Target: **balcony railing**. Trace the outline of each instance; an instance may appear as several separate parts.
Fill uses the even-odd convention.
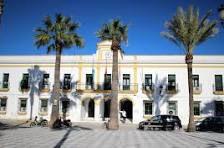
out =
[[[137,83],[135,84],[136,83],[132,83],[128,85],[120,84],[119,87],[119,92],[122,93],[137,93],[138,89],[138,84]]]
[[[3,82],[0,82],[0,91],[9,91],[9,82],[5,82],[7,81]]]
[[[70,92],[72,89],[72,83],[70,82],[63,82],[59,83],[61,84],[60,88],[65,92]]]
[[[224,95],[224,91],[223,87],[217,87],[214,83],[213,85],[213,94],[218,95]]]
[[[193,86],[193,94],[201,94],[202,90],[202,84],[199,84],[199,86]]]
[[[44,83],[43,85],[43,82],[40,82],[39,84],[39,88],[40,92],[49,92],[50,90],[50,82]]]
[[[174,94],[178,93],[178,85],[176,82],[175,85],[168,85],[167,83],[166,88],[166,93],[169,94]]]
[[[92,92],[94,93],[99,92],[106,93],[110,93],[112,88],[111,84],[100,83],[94,84],[86,84],[78,83],[75,88],[76,88],[77,91],[82,92]],[[122,85],[121,83],[118,88],[119,92],[122,93],[132,93],[137,92],[138,84]]]
[[[142,92],[145,93],[151,93],[149,94],[153,93],[154,89],[154,84],[148,85],[150,84],[144,84],[143,82],[142,87]]]

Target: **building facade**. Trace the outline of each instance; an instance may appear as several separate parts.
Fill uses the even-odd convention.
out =
[[[174,114],[179,116],[185,126],[188,122],[189,110],[188,91],[187,68],[185,61],[185,57],[181,55],[166,55],[162,56],[146,55],[131,55],[119,54],[119,110],[125,110],[130,122],[135,123],[159,114]],[[96,54],[90,55],[62,56],[61,69],[61,88],[60,113],[66,109],[68,113],[65,115],[73,121],[102,121],[109,117],[112,74],[112,53],[110,49],[111,42],[105,41],[97,44]],[[0,56],[0,119],[28,119],[35,116],[41,116],[48,119],[50,118],[51,108],[52,103],[51,96],[54,80],[54,70],[55,56],[51,55],[42,56]],[[194,56],[193,66],[194,110],[195,118],[214,115],[224,115],[224,91],[223,86],[224,64],[224,56]]]

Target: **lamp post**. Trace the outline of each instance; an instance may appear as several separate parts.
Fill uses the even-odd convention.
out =
[[[3,13],[4,1],[5,0],[0,0],[0,24],[1,22],[1,18]]]
[[[223,5],[222,3],[218,9],[220,20],[222,26],[224,29],[224,4]]]

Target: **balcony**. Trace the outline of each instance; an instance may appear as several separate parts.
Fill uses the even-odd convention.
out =
[[[178,85],[176,82],[175,85],[168,85],[167,83],[166,88],[166,93],[169,94],[177,94],[178,92]]]
[[[111,87],[108,86],[110,85],[105,85],[105,83],[92,84],[88,84],[78,83],[76,86],[76,90],[81,93],[83,92],[86,93],[111,93]]]
[[[61,88],[63,92],[71,92],[72,90],[72,83],[70,82],[61,82],[60,85],[61,83],[60,90]]]
[[[224,91],[223,87],[217,87],[214,83],[213,85],[213,94],[218,95],[224,95]]]
[[[0,82],[0,92],[5,92],[9,91],[9,82]]]
[[[138,84],[132,84],[134,83],[128,85],[120,84],[119,87],[119,93],[137,93],[138,89]]]
[[[96,84],[91,84],[93,85],[89,84],[90,85],[86,84],[82,84],[80,83],[76,85],[76,88],[77,92],[84,93],[111,93],[111,84],[100,83]],[[119,85],[119,89],[118,87],[119,93],[137,93],[138,89],[136,88],[138,88],[138,84],[131,84],[129,85]]]
[[[30,86],[28,81],[26,80],[21,80],[20,85],[20,91],[24,92],[28,92],[30,90]]]
[[[44,93],[45,92],[49,92],[50,90],[50,83],[48,82],[43,84],[42,82],[40,83],[39,84],[39,88],[40,92]]]
[[[142,93],[148,94],[152,94],[154,90],[154,84],[148,85],[149,84],[144,84],[143,82],[142,87]]]
[[[199,84],[199,86],[193,86],[193,94],[197,94],[195,95],[201,94],[202,90],[202,84]]]

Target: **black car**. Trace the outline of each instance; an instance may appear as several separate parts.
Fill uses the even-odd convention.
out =
[[[160,129],[164,130],[171,129],[173,130],[182,128],[181,121],[178,116],[172,115],[156,115],[158,116],[154,116],[150,119],[145,121],[140,122],[139,125],[139,129],[145,129],[143,130],[152,129]]]
[[[203,119],[199,120],[195,122],[197,132],[198,131],[209,131],[224,132],[224,116],[217,116],[213,117],[207,117]]]

